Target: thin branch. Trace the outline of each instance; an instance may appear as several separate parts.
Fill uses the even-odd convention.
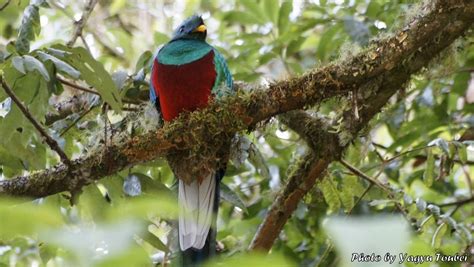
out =
[[[78,37],[79,38],[82,34],[83,28],[84,28],[90,15],[98,1],[99,0],[89,0],[88,4],[87,4],[81,17],[79,20],[74,22],[74,29],[73,34],[70,40],[67,44],[67,46],[72,47],[75,43]]]
[[[49,112],[46,114],[45,123],[48,126],[59,120],[63,119],[74,113],[78,112],[89,106],[89,99],[87,94],[79,94],[81,95],[76,95],[62,102],[56,103],[54,106],[54,112]]]
[[[440,207],[459,206],[462,206],[469,203],[473,202],[474,204],[474,197],[470,197],[470,198],[465,199],[452,202],[448,203],[440,204],[436,205]]]
[[[6,2],[1,6],[0,7],[0,11],[2,11],[10,4],[11,0],[6,0]]]
[[[67,85],[75,89],[100,96],[100,93],[95,90],[90,89],[67,80],[61,77],[57,76],[56,78],[62,83]],[[135,100],[129,99],[122,99],[122,102],[128,104],[133,104],[137,105],[141,103],[140,102]]]
[[[357,176],[366,180],[370,183],[375,185],[380,188],[388,194],[391,195],[393,194],[391,190],[386,186],[379,182],[378,180],[367,175],[363,172],[358,169],[343,159],[340,160],[340,161],[342,165],[348,169],[351,172]]]
[[[355,207],[357,207],[357,206],[361,201],[374,185],[375,184],[371,183],[369,185],[364,191],[361,195],[362,196],[359,196],[357,200],[354,204],[352,208],[347,212],[347,214],[351,214]]]
[[[391,190],[385,185],[384,185],[377,180],[369,176],[357,168],[346,161],[342,159],[340,161],[342,165],[343,165],[350,171],[357,176],[366,180],[375,185],[384,191],[390,199],[394,200],[394,192]],[[407,219],[410,224],[410,222],[409,217],[407,212],[395,199],[395,205],[398,210],[403,214],[405,219]]]
[[[75,120],[63,130],[60,134],[61,137],[65,134],[75,125],[84,117],[89,113],[90,113],[95,106],[91,106],[85,111]]]
[[[57,76],[56,78],[62,83],[71,87],[78,90],[89,93],[93,94],[98,95],[100,96],[99,92],[96,91],[74,83],[62,78],[62,77]]]
[[[50,147],[53,150],[58,154],[62,162],[67,165],[71,165],[71,163],[67,156],[64,152],[59,146],[57,142],[52,138],[49,135],[42,127],[33,117],[31,113],[28,110],[28,109],[15,94],[13,91],[5,81],[2,75],[0,75],[0,83],[8,96],[13,100],[24,115],[32,124],[41,135],[45,141]]]
[[[83,35],[82,33],[80,36],[80,38],[86,49],[89,53],[90,54],[92,54],[91,50],[88,44]]]

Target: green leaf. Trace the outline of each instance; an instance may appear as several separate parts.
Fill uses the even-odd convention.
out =
[[[152,57],[153,55],[154,54],[150,51],[148,50],[143,53],[142,53],[137,61],[135,68],[135,73],[138,73],[141,69],[145,67]]]
[[[248,150],[249,156],[248,160],[254,165],[260,175],[262,175],[265,179],[269,179],[271,178],[269,170],[267,165],[265,159],[257,147],[252,142]]]
[[[250,14],[245,12],[239,11],[229,11],[229,13],[228,11],[224,17],[224,20],[231,23],[254,24],[260,24],[260,20],[259,20]]]
[[[140,236],[142,239],[157,249],[165,252],[169,252],[169,250],[167,246],[156,236],[150,232],[149,231],[145,231],[147,232],[144,235]]]
[[[438,147],[449,157],[450,155],[450,151],[448,143],[443,139],[441,138],[437,138],[429,143],[428,146],[432,146],[434,145]]]
[[[430,226],[435,224],[436,223],[436,219],[435,219],[434,215],[430,215],[424,219],[420,224],[420,228],[423,230],[425,230],[429,228]]]
[[[300,50],[301,46],[307,38],[303,36],[300,36],[290,42],[287,48],[287,56],[289,56]]]
[[[262,9],[264,10],[265,14],[269,21],[273,22],[275,26],[278,22],[279,8],[279,0],[263,0],[262,2],[263,6]]]
[[[0,145],[7,151],[15,151],[14,156],[20,158],[23,162],[26,169],[39,169],[44,168],[47,159],[45,153],[45,146],[41,143],[41,139],[36,130],[19,109],[16,105],[12,104],[11,109],[5,117],[0,117]],[[40,123],[44,122],[46,112],[49,106],[48,101],[50,94],[45,81],[37,72],[29,72],[25,75],[20,73],[8,62],[7,67],[3,69],[5,79],[17,96],[28,108],[30,112]]]
[[[359,179],[355,176],[345,176],[342,180],[342,191],[340,195],[341,201],[344,207],[346,212],[350,210],[354,207],[354,196],[359,197],[362,195],[363,191],[365,191],[363,187],[358,180]]]
[[[233,191],[224,183],[220,183],[220,195],[223,199],[227,201],[233,205],[240,208],[241,209],[246,213],[248,213],[247,207],[246,206],[240,197]]]
[[[385,207],[386,206],[394,205],[393,204],[397,202],[395,200],[387,199],[376,199],[369,202],[370,207],[371,206],[378,206],[380,205]]]
[[[136,172],[134,172],[129,174],[139,178],[143,192],[149,194],[168,194],[170,197],[173,194],[171,190],[164,184],[157,180],[152,178],[149,176],[142,173]]]
[[[24,64],[24,58],[20,56],[16,56],[12,58],[12,63],[15,68],[20,72],[23,74],[26,74],[26,72]]]
[[[338,24],[335,25],[329,28],[322,34],[317,50],[317,57],[321,60],[322,60],[326,59],[329,55],[330,50],[335,48],[332,45],[333,40],[338,33],[340,32],[341,28],[342,27]]]
[[[115,0],[110,6],[109,10],[111,15],[117,14],[118,12],[126,6],[127,1],[125,0]]]
[[[48,54],[41,51],[37,51],[38,56],[43,62],[50,61],[54,64],[57,70],[65,74],[74,79],[78,79],[80,76],[80,72],[78,71],[73,67],[67,63],[61,60],[54,56]]]
[[[340,209],[341,205],[341,202],[339,198],[337,189],[329,178],[325,178],[320,182],[319,186],[323,194],[325,200],[329,207],[328,213],[336,212]]]
[[[265,23],[266,22],[263,18],[265,17],[265,15],[262,9],[255,0],[239,0],[241,1],[237,2],[245,7],[245,11],[244,12],[252,15],[255,19],[261,23]],[[243,19],[240,20],[243,21]]]
[[[293,5],[291,1],[289,1],[285,0],[282,4],[279,10],[278,21],[278,27],[279,35],[281,35],[287,31],[289,27],[289,19],[290,14],[292,11]]]
[[[440,248],[443,236],[446,234],[448,227],[447,223],[444,223],[444,222],[438,226],[434,234],[433,235],[431,244],[433,248],[437,249]]]
[[[3,217],[0,221],[0,239],[5,240],[13,237],[17,235],[30,235],[37,234],[40,230],[44,230],[54,226],[58,226],[62,225],[61,215],[58,209],[54,209],[52,206],[33,204],[35,203],[21,203],[17,201],[8,200],[4,199],[0,199],[0,213]]]
[[[27,70],[29,71],[33,71],[35,70],[39,72],[42,76],[44,80],[48,82],[50,81],[50,77],[48,72],[42,62],[32,56],[26,55],[24,57],[24,66],[25,64]]]
[[[460,161],[464,164],[466,163],[468,159],[467,146],[461,143],[459,143],[459,145],[457,147],[458,156]]]
[[[426,166],[423,176],[423,179],[425,183],[428,187],[431,187],[433,183],[435,175],[435,157],[433,153],[432,149],[428,149],[427,155]]]
[[[469,81],[471,77],[470,73],[468,72],[460,72],[455,76],[454,81],[452,88],[452,92],[455,93],[457,93],[459,95],[464,95],[464,94],[467,89]]]
[[[155,32],[154,35],[154,44],[156,45],[160,45],[169,41],[170,39],[171,38],[167,35],[163,33],[159,32]]]
[[[87,82],[91,86],[93,86],[99,93],[105,102],[106,102],[117,112],[121,112],[122,102],[119,93],[115,84],[108,72],[104,68],[102,64],[94,59],[90,53],[85,48],[79,47],[71,48],[61,45],[54,45],[53,49],[48,49],[48,53],[52,54],[71,65],[81,73],[80,78]]]
[[[379,2],[375,1],[370,1],[370,2],[367,7],[365,14],[369,17],[372,18],[377,19],[379,18],[379,14],[382,8],[382,6]]]
[[[35,5],[30,5],[25,8],[22,19],[18,37],[15,44],[17,51],[22,54],[28,53],[30,49],[30,41],[34,40],[35,36],[39,34],[41,29],[40,24],[39,8]]]
[[[250,266],[254,267],[261,266],[280,266],[278,267],[287,266],[297,266],[295,262],[291,261],[289,258],[285,258],[279,251],[272,252],[272,253],[268,255],[261,254],[255,253],[242,253],[242,254],[230,257],[223,257],[221,258],[215,257],[205,266],[216,266],[235,267]]]

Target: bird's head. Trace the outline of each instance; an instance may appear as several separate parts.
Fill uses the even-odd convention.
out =
[[[205,40],[207,33],[207,29],[202,18],[199,16],[195,15],[191,17],[182,22],[174,32],[172,40],[184,39],[188,39]]]

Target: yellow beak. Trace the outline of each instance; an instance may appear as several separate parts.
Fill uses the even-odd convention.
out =
[[[207,28],[203,23],[202,25],[201,25],[196,28],[195,28],[193,32],[205,32]]]

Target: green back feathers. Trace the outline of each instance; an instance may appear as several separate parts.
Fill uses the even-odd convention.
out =
[[[159,63],[167,65],[181,65],[189,63],[199,59],[203,57],[207,54],[213,49],[210,45],[203,41],[198,40],[186,39],[182,40],[180,39],[169,43],[162,48],[157,55]]]
[[[216,70],[217,75],[216,80],[212,89],[212,92],[217,98],[234,93],[233,86],[233,81],[232,76],[229,70],[226,62],[222,55],[214,48],[214,62]]]

